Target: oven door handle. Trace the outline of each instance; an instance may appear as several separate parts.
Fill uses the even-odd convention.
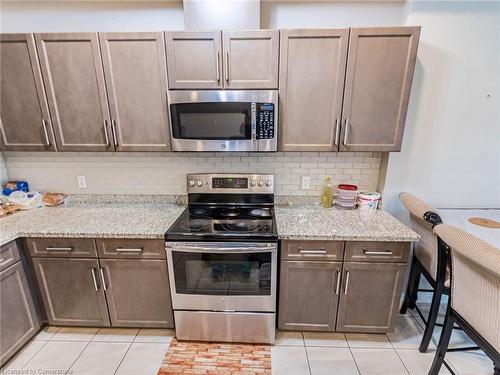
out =
[[[195,252],[202,253],[215,253],[219,252],[228,253],[256,253],[275,252],[277,251],[276,247],[228,247],[214,248],[193,246],[189,246],[175,247],[167,246],[167,249],[171,249],[173,251],[188,252],[197,253]]]

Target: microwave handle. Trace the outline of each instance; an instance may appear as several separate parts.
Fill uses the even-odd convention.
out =
[[[254,141],[257,139],[256,119],[257,114],[256,111],[257,103],[253,102],[251,104],[251,140]]]

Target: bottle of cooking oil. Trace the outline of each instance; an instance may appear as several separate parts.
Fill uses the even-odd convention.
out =
[[[322,193],[322,203],[323,207],[327,208],[331,208],[332,206],[332,202],[333,186],[332,179],[329,175],[325,178],[325,182]]]

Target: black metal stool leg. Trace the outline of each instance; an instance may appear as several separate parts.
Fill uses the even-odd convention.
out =
[[[409,278],[404,298],[400,311],[401,315],[406,313],[411,301],[411,297],[413,293],[414,283],[415,285],[416,271],[416,267],[413,263],[410,270],[410,273]]]
[[[421,277],[421,273],[420,269],[417,268],[419,267],[415,267],[415,277],[414,282],[412,286],[412,292],[408,308],[413,309],[416,307],[416,303],[418,299],[418,290],[420,282]]]
[[[426,326],[424,332],[419,348],[419,352],[425,353],[427,350],[432,337],[433,332],[435,327],[439,311],[441,299],[444,289],[443,283],[437,283],[436,288],[434,292],[432,300],[428,317],[426,322]]]
[[[494,366],[494,375],[500,375],[500,363],[496,363]]]
[[[448,310],[439,342],[434,358],[433,363],[429,372],[428,375],[438,375],[438,374],[443,363],[444,359],[450,340],[454,322],[450,314],[449,310]]]

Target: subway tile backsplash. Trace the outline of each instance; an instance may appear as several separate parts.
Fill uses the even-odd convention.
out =
[[[381,158],[380,152],[331,153],[325,152],[230,153],[105,153],[78,153],[74,152],[44,153],[4,152],[4,156],[9,178],[28,180],[31,190],[58,192],[78,194],[186,194],[186,173],[269,173],[275,175],[275,191],[277,195],[320,195],[325,176],[332,176],[334,184],[345,183],[357,184],[362,189],[376,189]],[[301,176],[311,176],[310,190],[301,189]],[[78,187],[76,176],[86,176],[87,188],[83,189]]]

